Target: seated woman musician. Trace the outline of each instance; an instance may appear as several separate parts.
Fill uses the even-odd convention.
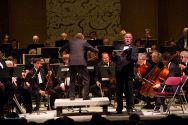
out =
[[[113,93],[111,92],[115,91],[115,85],[116,87],[115,83],[114,85],[115,79],[113,79],[113,77],[115,78],[115,63],[114,63],[111,61],[110,60],[109,54],[105,52],[103,53],[102,54],[102,61],[98,63],[96,67],[95,68],[95,82],[96,84],[92,86],[91,85],[90,91],[91,91],[93,96],[107,96],[111,101],[111,97]],[[106,89],[108,90],[105,90]],[[104,92],[104,95],[103,94]]]
[[[165,80],[169,77],[176,77],[180,76],[180,72],[178,67],[177,64],[176,64],[171,61],[173,59],[172,55],[168,54],[170,53],[165,52],[164,54],[163,52],[162,59],[162,69],[158,76],[159,81],[155,86],[154,84],[153,89],[155,89],[159,92],[161,92],[164,85]],[[161,105],[165,106],[164,107],[164,112],[167,108],[167,106],[165,104],[165,98],[159,97],[156,98],[156,99],[154,111],[159,111]],[[174,91],[175,89],[171,87],[168,87],[164,90],[167,91]]]
[[[144,106],[144,108],[150,108],[151,106],[150,102],[148,97],[146,97],[143,95],[142,94],[140,90],[143,89],[141,88],[146,86],[143,84],[141,83],[143,83],[143,79],[141,78],[143,78],[148,74],[152,67],[152,66],[149,61],[147,57],[147,53],[140,53],[138,55],[138,59],[135,67],[135,71],[136,69],[135,73],[134,88],[136,96],[135,100],[135,104],[137,100],[138,101],[137,99],[141,99],[147,102],[147,105]]]

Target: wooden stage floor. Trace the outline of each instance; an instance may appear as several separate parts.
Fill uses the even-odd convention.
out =
[[[98,106],[94,106],[96,107],[83,107],[81,108],[82,112],[80,113],[78,112],[79,108],[67,108],[63,109],[63,114],[59,117],[67,116],[75,120],[75,122],[89,122],[91,119],[93,113],[102,113],[102,107]],[[25,114],[21,114],[18,116],[26,118],[29,122],[32,121],[34,121],[38,123],[43,123],[48,120],[51,119],[55,119],[59,118],[56,115],[56,110],[52,110],[48,111],[47,112],[46,107],[42,107],[41,109],[40,107],[40,113]],[[135,113],[139,114],[141,120],[157,120],[167,116],[166,114],[157,113],[153,113],[153,110],[145,109],[141,109],[141,105],[139,104],[138,104],[134,107],[138,110]],[[129,118],[129,116],[125,110],[125,108],[124,107],[123,114],[117,114],[115,113],[116,109],[115,106],[109,106],[108,108],[109,114],[107,115],[102,115],[102,117],[104,117],[112,121],[121,121],[128,120]],[[179,116],[181,116],[185,119],[188,119],[188,105],[185,105],[186,109],[184,114],[183,114],[179,105],[176,105],[171,107],[171,114],[175,114]]]

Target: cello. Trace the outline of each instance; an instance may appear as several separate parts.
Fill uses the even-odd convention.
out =
[[[165,81],[167,78],[169,74],[169,70],[168,66],[170,65],[170,61],[175,57],[177,57],[176,53],[175,55],[174,55],[170,58],[169,59],[170,55],[168,53],[164,53],[163,55],[163,59],[162,64],[163,64],[162,68],[159,64],[159,63],[155,65],[153,69],[149,72],[147,76],[144,78],[143,79],[145,83],[140,90],[140,94],[144,96],[148,96],[152,98],[155,96],[155,91],[156,93],[154,86],[157,84],[159,84]]]

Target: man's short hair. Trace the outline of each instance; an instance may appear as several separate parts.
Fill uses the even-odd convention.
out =
[[[188,57],[188,51],[182,51],[180,54],[180,56]]]

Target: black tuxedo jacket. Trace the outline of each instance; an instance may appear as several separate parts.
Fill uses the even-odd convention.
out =
[[[109,68],[109,69],[108,73],[109,77],[115,77],[115,63],[111,61],[110,61],[108,66],[106,66],[106,63],[105,65],[102,61],[100,62],[99,62],[95,68],[95,78],[94,78],[96,83],[96,81],[97,81],[101,82],[103,77],[105,76],[102,76],[101,71],[100,67],[101,69],[101,67],[105,67],[105,66]]]
[[[45,72],[43,68],[40,68],[36,71],[34,67],[33,70],[32,68],[26,77],[26,81],[30,83],[31,86],[34,91],[38,91],[42,88],[41,87],[39,83],[38,76],[39,72],[40,72],[43,83],[44,85],[46,82],[46,76]]]
[[[134,66],[137,60],[138,56],[138,50],[135,46],[131,45],[129,47],[129,50],[126,50],[127,52],[121,54],[121,56],[118,56],[117,59],[116,64],[116,68],[117,72],[124,73],[124,76],[126,73],[127,77],[131,76],[131,78],[134,74]],[[120,44],[122,45],[119,45],[117,49],[119,50],[123,50],[124,46],[124,44]]]

